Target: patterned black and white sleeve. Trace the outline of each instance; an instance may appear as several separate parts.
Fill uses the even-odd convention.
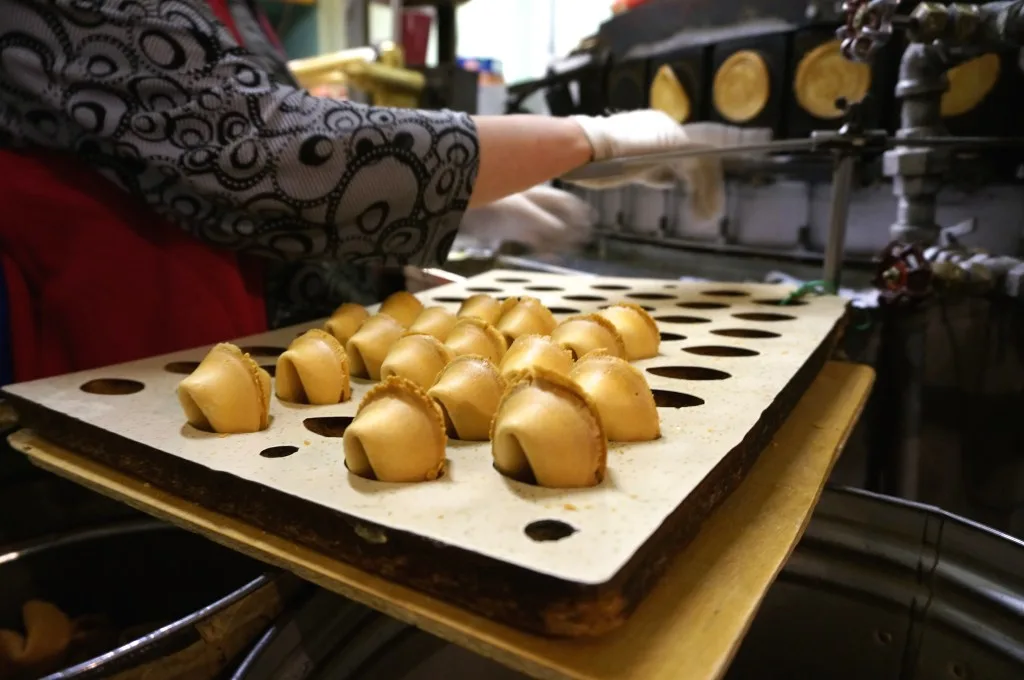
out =
[[[9,0],[0,14],[0,129],[5,143],[70,151],[183,227],[209,243],[282,259],[330,259],[352,263],[429,265],[444,260],[470,198],[478,165],[478,143],[474,124],[466,114],[369,107],[345,101],[315,97],[275,78],[259,59],[240,47],[201,0]]]

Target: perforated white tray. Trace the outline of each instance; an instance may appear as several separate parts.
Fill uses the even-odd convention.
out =
[[[435,483],[393,485],[363,480],[346,472],[341,439],[318,435],[303,423],[308,419],[354,415],[359,402],[372,383],[355,380],[352,401],[335,406],[313,407],[271,402],[271,428],[261,433],[226,436],[204,433],[187,426],[174,391],[183,376],[164,369],[173,362],[198,362],[209,348],[199,348],[112,367],[10,386],[6,389],[16,396],[213,470],[224,472],[388,528],[400,530],[571,582],[597,586],[610,580],[712,469],[746,435],[784,387],[823,342],[843,315],[845,303],[837,297],[811,297],[798,307],[771,305],[792,290],[790,286],[680,283],[656,280],[574,277],[495,270],[462,283],[448,285],[418,294],[426,305],[441,304],[455,310],[462,298],[479,291],[499,296],[531,295],[540,299],[561,318],[624,300],[645,305],[658,321],[664,337],[659,357],[638,362],[659,399],[663,437],[656,442],[609,445],[608,475],[599,487],[583,490],[549,490],[510,481],[492,469],[489,443],[449,442],[447,474]],[[128,396],[85,393],[80,387],[94,379],[135,380],[146,387]],[[242,347],[283,347],[314,322],[235,341]],[[576,532],[559,541],[533,541],[524,530],[529,524],[550,519],[569,524]],[[274,447],[298,447],[292,455],[272,458],[259,455]],[[274,365],[273,356],[256,356],[263,365]]]

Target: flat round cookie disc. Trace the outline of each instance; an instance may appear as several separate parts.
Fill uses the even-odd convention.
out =
[[[842,117],[844,112],[836,107],[836,100],[842,97],[851,102],[861,101],[866,95],[871,84],[871,71],[869,65],[848,60],[841,54],[841,41],[833,40],[822,44],[805,54],[798,65],[794,80],[794,93],[799,104],[805,111],[819,119],[836,119]]]
[[[684,87],[669,64],[663,64],[657,71],[652,81],[650,89],[650,98],[651,108],[664,112],[680,123],[686,122],[691,114],[691,102]]]
[[[769,100],[771,86],[769,69],[764,59],[757,51],[743,50],[733,54],[724,61],[716,72],[713,83],[713,100],[715,107],[722,116],[733,123],[745,123],[754,119],[763,111]]]
[[[977,107],[992,90],[999,78],[1001,66],[998,55],[989,53],[960,64],[947,72],[950,87],[943,96],[941,102],[941,113],[943,117],[952,117],[965,114]]]

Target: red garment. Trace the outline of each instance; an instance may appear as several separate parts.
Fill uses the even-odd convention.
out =
[[[234,253],[211,248],[155,216],[149,209],[88,168],[67,157],[34,153],[30,157],[0,150],[0,251],[9,296],[9,324],[16,382],[107,365],[254,334],[266,330],[266,315],[258,273],[251,265],[245,267]]]
[[[232,253],[209,247],[156,216],[151,210],[72,157],[37,152],[21,154],[0,150],[0,259],[8,289],[9,323],[15,380],[19,382],[118,363],[266,331],[267,321],[258,268]],[[224,0],[209,0],[213,12],[240,39]]]

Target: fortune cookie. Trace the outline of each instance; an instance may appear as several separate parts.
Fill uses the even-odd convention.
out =
[[[652,391],[641,372],[625,360],[600,350],[583,356],[573,367],[570,376],[589,397],[599,411],[608,441],[625,442],[647,441],[660,438],[660,421]]]
[[[411,381],[423,389],[427,389],[432,386],[442,370],[454,357],[453,352],[433,336],[421,334],[411,334],[401,338],[392,346],[380,367],[380,379],[384,380],[392,376],[399,376]]]
[[[415,383],[400,377],[392,376],[369,391],[361,402],[355,417],[344,433],[343,440],[346,466],[354,475],[383,482],[400,483],[422,482],[436,479],[443,473],[447,440],[443,413],[439,406]]]
[[[612,324],[621,336],[625,346],[625,358],[631,361],[657,356],[660,346],[660,333],[657,324],[647,311],[636,304],[615,304],[597,313]]]
[[[412,294],[406,291],[399,291],[387,297],[380,306],[379,313],[390,316],[400,323],[403,327],[408,328],[416,319],[423,310],[423,304]]]
[[[464,317],[459,320],[448,337],[446,344],[457,355],[477,355],[485,357],[495,363],[500,362],[508,349],[508,344],[504,336],[488,323],[474,317]]]
[[[506,353],[500,364],[500,373],[507,378],[514,373],[531,368],[536,367],[567,376],[572,367],[573,359],[571,351],[557,344],[548,336],[533,335],[519,336]]]
[[[605,476],[607,457],[607,443],[598,409],[579,386],[564,375],[537,368],[515,374],[501,400],[493,421],[491,433],[494,466],[501,473],[513,479],[551,488],[573,488],[596,486]]]
[[[500,301],[489,295],[481,293],[468,298],[461,304],[457,316],[477,318],[489,324],[496,324],[503,314],[516,305],[518,301],[516,298],[507,298]]]
[[[604,350],[613,356],[624,357],[626,353],[624,342],[622,337],[611,322],[596,313],[570,317],[552,331],[551,338],[555,343],[571,351],[574,359],[582,356],[594,350]]]
[[[399,322],[389,315],[381,313],[368,318],[349,340],[346,346],[351,375],[379,381],[381,364],[394,343],[404,334],[405,329]]]
[[[352,303],[344,303],[335,310],[325,324],[325,329],[330,333],[344,346],[366,319],[370,316],[366,309],[360,305]]]
[[[408,334],[424,334],[433,336],[442,342],[445,341],[458,320],[455,314],[440,306],[432,306],[424,309],[409,328]]]
[[[530,297],[522,297],[507,311],[503,314],[496,324],[496,329],[512,341],[523,335],[537,334],[542,335],[547,335],[556,327],[557,323],[552,313],[537,299]]]
[[[195,370],[178,384],[177,395],[189,424],[198,429],[224,434],[235,433],[252,433],[266,429],[269,424],[269,407],[271,392],[271,379],[269,373],[258,365],[251,357],[236,346],[228,343],[222,343],[213,347]]]
[[[275,376],[275,387],[278,398],[285,402],[316,405],[330,405],[347,401],[351,396],[350,376],[347,355],[343,347],[333,334],[318,329],[312,329],[292,341],[288,349],[278,358]]]
[[[22,619],[26,635],[12,630],[0,629],[0,677],[8,677],[7,673],[13,673],[13,677],[40,677],[53,671],[63,660],[71,641],[74,627],[68,616],[53,604],[37,600],[29,600],[22,606]]]
[[[470,441],[485,441],[489,438],[491,422],[506,386],[505,381],[494,364],[485,357],[466,355],[455,358],[442,372],[427,393],[441,406],[444,413],[448,435],[456,439]]]

